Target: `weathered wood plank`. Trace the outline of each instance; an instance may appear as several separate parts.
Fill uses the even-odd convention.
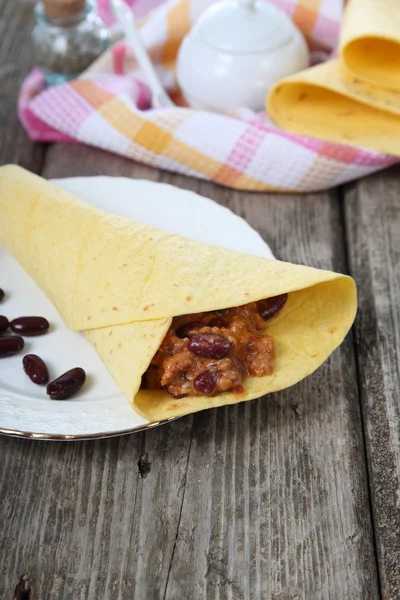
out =
[[[362,407],[365,426],[375,533],[377,544],[382,597],[389,600],[400,599],[400,373],[400,177],[400,169],[396,167],[388,171],[374,175],[348,187],[345,196],[345,210],[348,232],[348,251],[351,270],[359,289],[359,310],[355,328],[355,334]]]
[[[1,439],[2,471],[0,487],[2,532],[0,597],[11,600],[13,588],[21,574],[28,572],[36,592],[32,599],[49,598],[56,600],[68,600],[100,598],[132,598],[144,562],[145,572],[155,586],[160,575],[154,568],[156,561],[160,560],[160,568],[167,571],[176,530],[179,511],[168,511],[168,503],[174,504],[175,498],[184,478],[187,452],[185,431],[190,427],[190,419],[178,426],[174,424],[156,433],[152,440],[156,463],[146,479],[141,477],[137,463],[143,455],[143,434],[138,434],[111,440],[79,443],[49,443],[37,444],[20,440]],[[154,554],[148,554],[148,547],[143,551],[142,543],[152,530],[152,520],[156,517],[163,519],[164,526],[151,541]],[[149,502],[159,502],[159,515],[148,515],[148,521],[142,519],[143,507]],[[169,481],[168,489],[163,489],[163,482],[167,476]]]
[[[86,598],[223,599],[375,599],[378,595],[352,342],[350,338],[319,371],[294,388],[265,399],[184,418],[159,429],[115,440],[68,444],[35,443],[1,438],[2,474],[0,520],[3,524],[0,559],[0,596],[7,599],[22,573],[29,572],[38,593],[55,600]],[[168,181],[200,192],[244,215],[262,234],[281,258],[344,271],[343,235],[337,198],[328,194],[293,197],[234,193],[214,185],[159,172],[96,150],[77,146],[59,145],[50,148],[44,172],[47,177],[93,174],[114,174]],[[150,471],[142,479],[136,463],[150,464]]]
[[[368,508],[356,384],[351,339],[315,374],[296,387],[263,400],[195,417],[194,434],[188,466],[188,481],[194,480],[186,489],[166,598],[187,597],[193,588],[199,598],[370,598],[377,596]],[[252,196],[230,192],[202,182],[199,187],[202,193],[224,202],[257,228],[281,258],[339,270],[345,269],[338,206],[334,195],[322,194],[298,197]],[[198,476],[201,486],[196,485],[196,474],[204,471],[204,464],[208,465],[207,477]],[[186,180],[174,178],[175,182],[186,186]],[[185,577],[181,577],[183,561],[185,565]],[[203,518],[198,517],[199,504]]]
[[[29,34],[33,27],[34,21],[32,13],[33,7],[33,2],[24,2],[20,0],[0,0],[0,144],[0,164],[17,163],[35,172],[39,172],[44,156],[45,146],[31,143],[28,138],[18,120],[17,113],[17,96],[23,79],[33,64],[33,54],[29,38]]]

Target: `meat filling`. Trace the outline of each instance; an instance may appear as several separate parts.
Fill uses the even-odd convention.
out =
[[[142,380],[142,387],[150,389],[166,389],[172,397],[213,395],[227,391],[238,393],[243,392],[243,382],[247,376],[258,377],[272,374],[274,367],[274,358],[275,352],[273,338],[265,333],[266,322],[281,310],[288,298],[286,294],[234,308],[178,317],[174,318],[170,328]]]

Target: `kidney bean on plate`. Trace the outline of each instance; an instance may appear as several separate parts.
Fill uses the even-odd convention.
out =
[[[0,302],[3,300],[4,296],[5,295],[3,290],[0,288]]]
[[[9,326],[9,322],[7,318],[5,316],[1,315],[0,316],[0,332],[2,332],[6,330]]]
[[[49,328],[49,323],[46,319],[42,317],[32,316],[26,316],[24,317],[20,317],[15,319],[10,322],[10,327],[14,332],[24,336],[34,336],[41,335],[47,332]]]
[[[231,349],[231,342],[223,336],[210,333],[199,333],[190,338],[187,345],[188,349],[195,355],[205,358],[213,358],[220,359],[228,356]]]
[[[23,359],[23,367],[24,371],[33,383],[40,385],[41,384],[47,383],[49,379],[49,375],[47,367],[45,363],[39,356],[32,354],[27,354]]]
[[[1,358],[13,355],[19,352],[23,349],[24,345],[24,340],[19,336],[13,336],[9,335],[11,336],[6,336],[0,337],[0,358]]]
[[[82,368],[77,367],[68,371],[51,382],[47,386],[47,393],[51,399],[60,400],[67,399],[76,393],[83,385],[86,379],[86,373]]]

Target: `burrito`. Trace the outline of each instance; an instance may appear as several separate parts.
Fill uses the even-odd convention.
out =
[[[249,400],[293,385],[317,369],[343,340],[354,320],[356,309],[356,288],[353,280],[345,275],[245,254],[198,242],[98,210],[67,192],[19,167],[11,165],[0,167],[0,242],[17,260],[54,304],[68,327],[82,332],[91,343],[118,386],[135,411],[151,421],[159,421],[210,408]]]

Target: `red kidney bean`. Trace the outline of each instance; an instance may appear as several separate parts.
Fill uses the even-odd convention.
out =
[[[216,385],[216,376],[217,374],[210,371],[204,371],[197,376],[194,380],[193,385],[196,391],[205,395],[209,395],[213,393],[215,389]]]
[[[190,338],[187,345],[188,348],[192,353],[204,358],[213,358],[220,359],[228,356],[231,348],[231,343],[224,337],[220,335],[209,333],[205,333],[203,334],[199,333]]]
[[[9,326],[9,322],[7,318],[4,316],[0,315],[0,332],[2,332],[6,330]]]
[[[49,375],[47,367],[43,360],[39,356],[32,354],[27,354],[23,359],[23,367],[24,371],[33,383],[40,385],[41,384],[47,383],[49,379]]]
[[[77,392],[83,385],[86,379],[85,371],[81,368],[77,367],[70,370],[51,382],[47,386],[47,393],[51,399],[60,400],[67,399]]]
[[[42,317],[32,316],[27,316],[25,317],[20,317],[15,319],[10,322],[10,327],[14,332],[24,336],[34,336],[41,335],[47,332],[49,328],[49,323],[46,319]]]
[[[192,333],[193,332],[201,328],[207,326],[203,323],[198,321],[194,321],[183,325],[179,327],[176,331],[176,336],[182,339],[186,337],[190,337]]]
[[[24,345],[24,340],[19,336],[4,336],[0,338],[0,358],[1,358],[13,355],[19,352],[23,349]]]
[[[3,290],[0,288],[0,302],[3,300],[4,296],[5,295]]]
[[[257,307],[259,312],[261,316],[264,320],[268,320],[280,311],[286,303],[288,295],[287,294],[284,294],[262,300],[257,303]]]

